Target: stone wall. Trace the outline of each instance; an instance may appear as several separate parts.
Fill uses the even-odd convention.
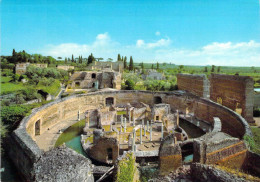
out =
[[[68,87],[72,88],[73,89],[97,89],[110,88],[121,89],[121,75],[119,72],[107,71],[98,72],[96,71],[91,71],[85,72],[87,71],[83,71],[81,72],[75,72],[70,78],[70,82],[71,82]]]
[[[118,138],[110,137],[112,138],[104,137],[100,137],[99,139],[95,140],[95,141],[92,147],[87,150],[88,153],[90,157],[100,162],[107,163],[115,163],[117,159],[119,156],[119,145],[117,139]],[[111,150],[112,155],[112,159],[109,159],[108,156],[108,150]]]
[[[172,134],[166,137],[165,138],[161,144],[159,150],[159,166],[160,174],[163,175],[167,175],[171,172],[182,166],[182,154],[181,149],[179,145],[174,143],[174,135]]]
[[[31,115],[22,120],[18,128],[14,131],[12,139],[14,147],[10,149],[11,157],[16,165],[22,172],[26,176],[30,170],[33,162],[41,155],[41,151],[38,146],[34,141],[35,137],[36,121],[39,125],[39,134],[43,133],[49,128],[60,122],[66,122],[66,119],[77,116],[78,112],[83,113],[89,110],[106,108],[106,98],[113,97],[115,105],[122,105],[126,103],[132,103],[143,102],[150,105],[154,105],[154,97],[161,97],[162,103],[166,103],[170,104],[172,111],[177,109],[181,112],[185,112],[187,107],[191,107],[191,112],[194,112],[195,117],[209,122],[213,122],[213,117],[219,117],[222,123],[222,131],[229,133],[232,136],[242,138],[244,134],[250,135],[251,132],[247,123],[241,116],[229,109],[206,99],[202,99],[183,91],[167,92],[134,91],[126,91],[113,90],[109,91],[99,91],[91,93],[79,95],[75,95],[56,100],[41,107],[33,109]],[[208,112],[210,114],[203,114]]]
[[[227,75],[213,74],[210,77],[210,99],[223,105],[241,114],[249,123],[253,123],[254,122],[253,118],[254,90],[254,82],[252,78],[248,76]]]
[[[190,92],[201,97],[208,98],[209,98],[209,86],[210,88],[209,82],[206,76],[207,75],[203,75],[185,74],[177,74],[177,81],[178,89],[181,90],[185,90]]]
[[[194,140],[193,146],[194,156],[193,161],[205,164],[216,164],[224,166],[231,168],[241,169],[243,165],[246,158],[247,149],[245,143],[237,138],[234,138],[224,133],[220,132],[215,133],[213,132],[214,133],[209,133],[199,138]]]

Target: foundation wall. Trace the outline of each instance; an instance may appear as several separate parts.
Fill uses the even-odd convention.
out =
[[[225,75],[216,74],[212,74],[210,77],[210,85],[211,83],[210,92],[210,99],[223,105],[235,111],[243,116],[249,123],[253,123],[254,121],[253,116],[254,94],[254,83],[253,79],[247,76]]]

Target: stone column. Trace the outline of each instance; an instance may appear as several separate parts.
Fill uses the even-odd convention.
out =
[[[143,127],[141,125],[140,132],[140,144],[142,144],[142,129]]]
[[[142,119],[142,128],[144,125],[144,119]]]
[[[144,136],[146,136],[146,126],[142,127],[144,128]]]
[[[163,134],[164,130],[163,127],[163,123],[161,123],[161,140],[163,140]]]
[[[149,130],[149,121],[147,119],[147,130]]]
[[[152,141],[152,124],[150,127],[150,141]]]
[[[121,118],[121,125],[123,125],[123,116],[122,114],[120,120]]]
[[[176,125],[177,123],[177,127],[179,127],[179,111],[177,109],[177,118],[176,118],[177,120]]]
[[[80,121],[80,110],[78,110],[78,121]]]
[[[89,121],[88,112],[86,112],[85,119],[85,127],[88,128],[89,128]]]
[[[112,123],[111,121],[110,127],[110,131],[112,131]]]
[[[135,117],[133,115],[133,126],[135,126]]]
[[[124,120],[124,133],[126,133],[126,117]]]
[[[134,128],[133,133],[132,146],[132,150],[134,153],[135,149],[135,133],[136,135],[135,130]]]
[[[129,118],[129,123],[131,123],[131,110],[129,108],[129,114],[128,112]]]
[[[120,125],[120,132],[122,132],[122,125]]]

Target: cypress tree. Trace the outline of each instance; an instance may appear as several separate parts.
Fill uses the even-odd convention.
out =
[[[65,56],[65,64],[67,64],[67,58]]]
[[[130,57],[129,70],[129,71],[133,71],[134,69],[133,59],[131,55]]]
[[[74,62],[74,57],[72,53],[72,57],[71,62]]]
[[[128,68],[127,67],[127,57],[125,55],[124,60],[124,69]]]
[[[118,56],[117,61],[121,61],[121,57],[119,53]]]
[[[157,71],[159,68],[159,63],[157,61]]]
[[[151,69],[153,70],[154,69],[154,65],[152,63]]]

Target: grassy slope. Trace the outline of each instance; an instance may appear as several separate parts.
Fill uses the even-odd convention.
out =
[[[27,87],[23,85],[24,84],[20,82],[16,83],[10,82],[12,78],[10,77],[1,76],[1,94],[5,94],[13,92],[20,90],[26,89]]]
[[[58,80],[54,80],[56,81],[50,86],[45,86],[40,83],[37,85],[37,89],[42,90],[46,92],[51,94],[52,95],[57,95],[60,88],[60,82]]]

